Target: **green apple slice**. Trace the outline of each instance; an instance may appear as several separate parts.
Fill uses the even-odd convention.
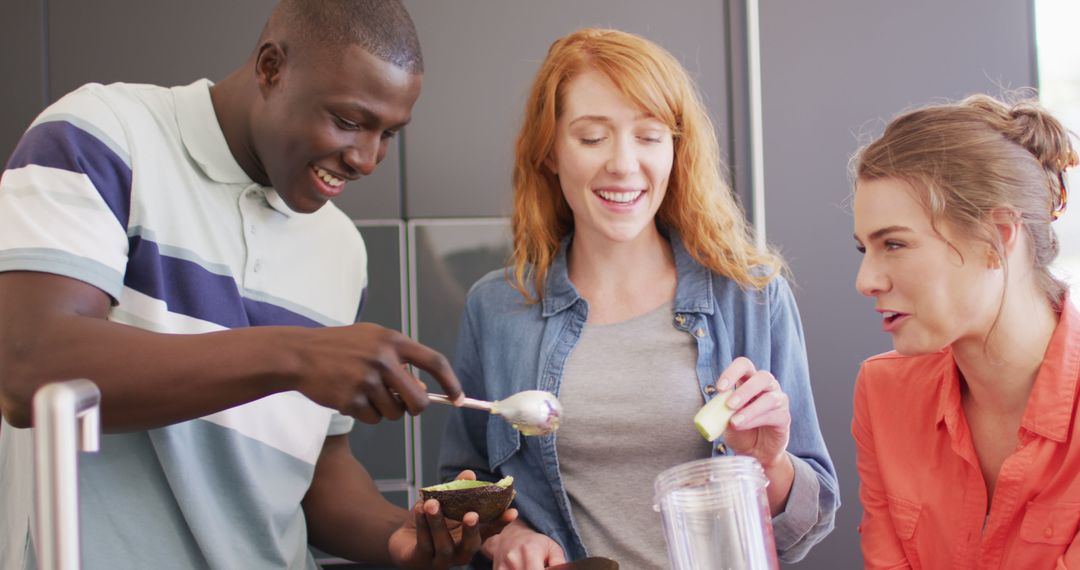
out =
[[[729,390],[723,393],[718,394],[706,403],[694,416],[694,425],[705,439],[711,442],[722,436],[734,411],[725,404],[733,391]]]

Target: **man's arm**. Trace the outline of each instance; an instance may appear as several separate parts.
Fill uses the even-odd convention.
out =
[[[384,499],[369,475],[350,451],[346,435],[328,437],[317,463],[313,482],[302,503],[309,532],[309,542],[324,551],[353,560],[373,563],[390,564],[404,568],[440,569],[467,563],[480,548],[482,539],[499,532],[517,517],[516,509],[510,509],[494,521],[479,525],[476,513],[467,514],[462,524],[445,520],[435,500],[429,500],[408,511],[395,506]],[[471,471],[460,476],[472,478]]]
[[[388,502],[380,493],[371,477],[350,452],[346,435],[329,437],[318,460],[312,484],[302,502],[309,535],[309,543],[326,552],[355,561],[384,564],[392,563],[387,544],[391,535],[404,524],[411,513]]]
[[[316,402],[369,423],[401,417],[405,410],[419,414],[429,403],[422,383],[406,373],[400,363],[411,363],[431,373],[453,399],[461,396],[460,386],[444,356],[394,331],[368,324],[312,329],[297,327],[259,327],[189,335],[155,333],[106,320],[110,305],[109,297],[97,288],[72,278],[36,272],[0,272],[0,414],[15,427],[28,427],[31,421],[31,400],[36,389],[51,381],[88,377],[102,389],[102,427],[109,431],[143,430],[196,418],[282,391],[297,390]]]

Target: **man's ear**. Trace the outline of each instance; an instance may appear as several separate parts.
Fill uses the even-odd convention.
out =
[[[270,90],[276,87],[280,84],[286,60],[286,51],[282,45],[274,41],[267,41],[259,46],[255,64],[255,73],[260,90],[264,95]]]

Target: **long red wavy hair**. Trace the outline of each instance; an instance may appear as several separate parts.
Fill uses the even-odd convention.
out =
[[[553,151],[565,85],[584,70],[594,70],[607,76],[625,96],[671,128],[674,136],[674,161],[666,196],[657,213],[659,225],[677,232],[690,255],[702,265],[749,288],[761,288],[785,268],[781,259],[774,252],[757,250],[743,214],[722,175],[719,146],[714,127],[687,72],[669,52],[640,36],[615,30],[584,28],[553,42],[536,76],[526,103],[524,121],[517,140],[513,175],[514,207],[512,216],[513,250],[508,276],[511,282],[531,303],[542,299],[545,279],[563,238],[573,230],[573,217],[557,178],[544,163]]]

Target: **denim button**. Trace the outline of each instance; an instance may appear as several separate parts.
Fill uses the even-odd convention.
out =
[[[699,338],[703,338],[706,334],[703,328],[699,328],[694,331],[694,335]]]
[[[685,315],[681,313],[677,313],[674,318],[675,318],[676,323],[680,325],[685,325],[687,319],[686,315]]]
[[[704,389],[705,393],[710,395],[716,393],[717,390],[715,385],[711,384],[709,384]]]
[[[726,454],[727,448],[725,444],[721,443],[716,446],[717,453],[718,452],[721,454]]]

